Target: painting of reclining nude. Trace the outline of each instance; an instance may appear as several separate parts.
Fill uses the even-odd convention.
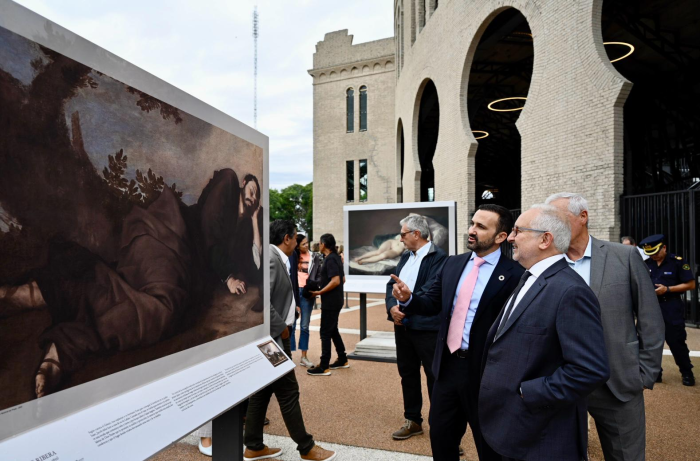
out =
[[[262,148],[134,88],[0,26],[0,258],[0,410],[26,402],[262,324],[263,318],[263,167],[264,156]],[[48,27],[50,40],[63,40]]]
[[[347,259],[348,275],[365,275],[378,276],[389,275],[395,272],[401,256],[406,249],[401,241],[401,220],[412,215],[419,215],[426,218],[430,232],[428,239],[449,254],[454,254],[455,231],[450,226],[450,222],[454,223],[454,202],[443,205],[439,201],[435,207],[432,203],[423,203],[388,205],[345,206],[348,248]]]

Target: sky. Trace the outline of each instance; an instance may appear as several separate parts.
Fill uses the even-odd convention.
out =
[[[393,0],[257,0],[123,0],[116,2],[93,0],[15,0],[20,4],[51,20],[248,125],[253,126],[253,60],[252,13],[257,3],[259,17],[258,60],[258,112],[257,129],[270,138],[270,188],[280,189],[295,183],[306,184],[313,180],[313,124],[312,81],[307,72],[312,66],[316,43],[324,38],[325,33],[345,29],[354,36],[354,44],[393,36]]]

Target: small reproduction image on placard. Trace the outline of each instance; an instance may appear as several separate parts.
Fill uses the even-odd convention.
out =
[[[272,365],[276,367],[281,364],[288,360],[287,356],[282,352],[275,341],[271,340],[257,346]]]

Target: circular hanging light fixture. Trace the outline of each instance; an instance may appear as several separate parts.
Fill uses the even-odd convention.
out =
[[[480,134],[480,136],[475,136],[475,138],[476,140],[483,139],[489,136],[489,134],[487,131],[477,130],[472,130],[472,133],[476,135],[476,134]]]
[[[494,108],[493,105],[501,102],[513,100],[526,100],[526,97],[507,97],[509,98],[504,98],[493,101],[487,105],[488,109],[493,111],[500,112],[507,112],[523,110],[524,106],[515,108],[507,109],[502,109]]]
[[[628,57],[635,51],[635,47],[631,44],[626,42],[603,42],[604,46],[611,45],[623,46],[628,48],[629,50],[627,53],[620,57],[610,61],[612,63],[619,61]]]

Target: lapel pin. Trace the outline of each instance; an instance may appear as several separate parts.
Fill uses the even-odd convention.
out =
[[[500,275],[499,277],[499,281],[504,281],[505,278],[504,275]]]

